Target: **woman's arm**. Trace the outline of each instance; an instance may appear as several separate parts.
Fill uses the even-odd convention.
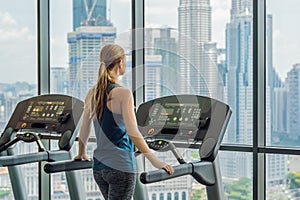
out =
[[[86,147],[90,133],[91,121],[92,121],[91,117],[90,110],[91,103],[87,101],[90,101],[90,98],[87,97],[85,101],[84,109],[83,113],[82,122],[79,132],[78,143],[78,152],[77,156],[74,157],[75,160],[89,160],[91,159],[87,157],[86,152]]]
[[[154,167],[159,168],[164,168],[168,173],[173,174],[174,171],[172,167],[161,161],[152,153],[140,132],[138,129],[138,127],[134,110],[134,106],[132,93],[127,89],[122,90],[122,101],[121,105],[122,109],[122,113],[124,120],[126,129],[128,134],[130,138],[138,149],[140,150],[151,163]]]

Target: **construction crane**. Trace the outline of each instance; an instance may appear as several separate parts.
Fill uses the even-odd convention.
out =
[[[83,0],[85,8],[87,18],[86,19],[86,23],[90,22],[92,19],[91,20],[92,16],[92,15],[94,11],[97,1],[98,0],[94,0],[91,8],[89,10],[87,3],[87,1],[85,0]]]

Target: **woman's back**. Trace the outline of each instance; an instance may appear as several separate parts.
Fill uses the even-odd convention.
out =
[[[94,124],[97,141],[97,147],[94,152],[94,156],[96,160],[94,167],[99,169],[104,168],[114,168],[119,170],[128,171],[136,171],[136,165],[134,155],[134,146],[127,133],[126,132],[124,121],[122,114],[122,92],[124,92],[120,86],[116,84],[114,84],[107,87],[109,88],[107,101],[105,102],[101,120],[94,119]]]

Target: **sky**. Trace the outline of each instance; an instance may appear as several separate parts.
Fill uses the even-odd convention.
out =
[[[36,0],[11,0],[9,1],[0,1],[0,60],[1,64],[0,83],[12,83],[18,81],[26,81],[30,83],[37,83],[36,67],[37,65],[36,29],[37,25],[36,12]],[[298,11],[300,7],[300,0],[285,0],[283,5],[282,0],[267,0],[267,7],[268,13],[272,13],[273,17],[273,63],[281,78],[285,78],[287,73],[295,63],[300,63],[300,30],[293,24],[299,17]],[[56,67],[68,67],[68,54],[67,33],[72,31],[72,0],[50,0],[50,36],[51,44],[50,57],[51,66]],[[146,0],[146,27],[157,27],[168,26],[177,29],[177,11],[179,4],[179,0]],[[217,43],[218,48],[225,48],[225,31],[226,25],[230,20],[230,12],[231,0],[211,0],[212,12],[212,41]],[[130,0],[106,0],[109,8],[108,15],[117,29],[117,35],[125,34],[130,28],[131,24],[130,22],[131,18],[130,14],[131,10]]]
[[[292,68],[296,63],[300,63],[300,31],[299,26],[297,22],[300,18],[299,8],[300,8],[300,0],[267,0],[267,13],[272,14],[273,22],[273,64],[280,77],[284,80],[287,74]]]

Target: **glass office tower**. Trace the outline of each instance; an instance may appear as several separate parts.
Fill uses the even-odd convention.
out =
[[[287,83],[288,94],[287,101],[287,110],[288,114],[287,123],[287,130],[290,138],[292,138],[296,140],[298,140],[300,136],[299,129],[300,131],[300,78],[300,64],[295,64],[292,69],[288,72],[286,81]]]
[[[179,59],[179,74],[180,78],[178,82],[179,93],[186,93],[210,96],[211,97],[215,97],[215,88],[217,88],[218,80],[218,72],[216,56],[211,54],[211,45],[207,46],[205,44],[211,42],[212,33],[211,32],[211,8],[209,0],[202,0],[198,1],[190,0],[181,0],[178,9],[178,20],[179,40],[178,49],[180,58]]]
[[[84,26],[111,26],[112,24],[108,21],[107,16],[107,1],[105,0],[73,0],[73,30],[75,31],[77,27]]]
[[[228,68],[227,79],[228,86],[227,89],[227,96],[229,105],[233,108],[234,112],[226,135],[223,142],[227,143],[252,144],[253,122],[253,63],[253,36],[252,5],[250,1],[244,0],[236,1],[232,1],[231,20],[227,25],[226,34],[226,43],[227,59],[226,64]],[[272,18],[268,15],[266,22],[266,30],[267,38],[266,43],[268,58],[266,62],[267,68],[267,72],[272,75],[267,77],[266,96],[266,143],[272,144],[271,140],[273,131],[274,118],[275,116],[271,114],[272,108],[276,107],[274,99],[274,90],[281,85],[272,64]],[[221,163],[223,176],[232,178],[245,177],[252,178],[253,157],[244,153],[240,153],[235,156],[225,152]],[[285,181],[285,175],[287,172],[287,156],[283,155],[269,155],[266,162],[267,170],[268,184],[272,185],[281,184]]]
[[[69,55],[69,68],[70,82],[69,86],[70,90],[70,94],[80,99],[84,99],[86,95],[89,88],[94,85],[97,79],[99,66],[99,56],[100,50],[103,45],[107,43],[114,43],[116,36],[116,28],[111,26],[82,26],[78,28],[77,27],[76,31],[68,33]]]

